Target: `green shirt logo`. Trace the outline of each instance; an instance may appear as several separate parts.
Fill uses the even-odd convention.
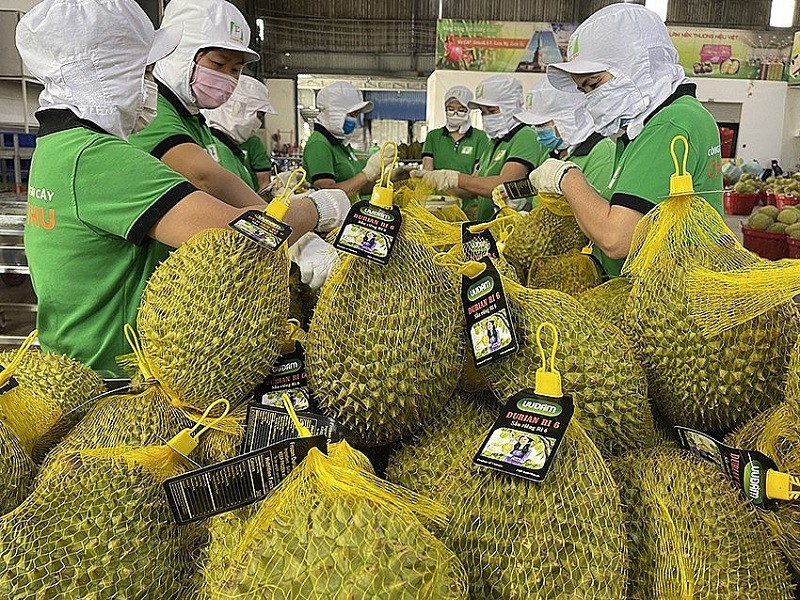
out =
[[[504,160],[506,155],[506,150],[504,149],[500,151],[493,157],[493,162],[500,162]]]
[[[474,152],[474,147],[472,146],[465,146],[461,148],[461,154],[466,154],[464,155],[473,154]]]
[[[534,398],[521,398],[517,404],[518,408],[523,411],[549,417],[554,417],[560,415],[562,411],[562,408],[560,404],[544,401]]]
[[[490,276],[486,276],[478,282],[468,289],[467,296],[470,301],[474,301],[486,295],[493,290],[494,285],[493,280]]]

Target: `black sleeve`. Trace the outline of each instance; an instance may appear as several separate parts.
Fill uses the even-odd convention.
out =
[[[184,181],[173,187],[164,194],[152,205],[145,211],[133,225],[128,233],[127,240],[134,244],[139,245],[143,244],[147,237],[148,233],[159,219],[160,219],[179,202],[190,194],[199,190],[194,185],[187,181]]]
[[[149,153],[156,158],[160,159],[171,149],[176,146],[186,143],[197,144],[188,134],[178,134],[167,138],[162,141]]]
[[[333,174],[327,173],[320,173],[315,175],[314,175],[312,179],[312,183],[313,183],[321,179],[333,179],[335,182],[335,177]]]
[[[516,157],[508,158],[506,162],[512,162],[520,164],[527,168],[528,172],[532,171],[537,168],[537,166],[524,159]]]
[[[622,193],[614,193],[609,204],[622,206],[638,212],[642,214],[646,214],[656,206],[650,201],[634,195]]]

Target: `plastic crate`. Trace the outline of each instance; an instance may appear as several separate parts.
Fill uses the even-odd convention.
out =
[[[742,223],[743,243],[744,247],[765,259],[776,260],[789,257],[789,252],[788,237],[784,234],[749,229]]]
[[[776,207],[780,210],[788,206],[793,206],[800,205],[800,196],[781,194],[776,194]]]
[[[732,190],[727,190],[723,192],[723,203],[725,213],[731,215],[749,215],[760,200],[760,194],[756,193],[746,194],[736,192]]]
[[[764,204],[765,206],[769,205],[776,206],[776,193],[770,189],[766,189],[765,192]]]
[[[787,236],[788,252],[789,258],[800,258],[800,239],[796,239]]]

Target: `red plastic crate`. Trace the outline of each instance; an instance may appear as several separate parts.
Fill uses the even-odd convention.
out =
[[[766,189],[765,191],[764,206],[769,205],[776,206],[776,195],[774,191],[770,189]]]
[[[744,247],[765,259],[776,260],[789,257],[789,252],[788,237],[784,234],[749,229],[742,223],[743,243]]]
[[[789,258],[800,258],[800,239],[795,239],[787,236],[788,252]]]
[[[760,194],[756,193],[748,194],[744,194],[729,190],[723,191],[723,203],[725,213],[731,215],[749,215],[760,200]]]
[[[800,196],[781,194],[776,194],[776,207],[780,210],[788,206],[793,206],[800,205]]]

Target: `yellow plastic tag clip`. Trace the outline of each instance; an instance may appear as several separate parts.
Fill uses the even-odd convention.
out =
[[[284,407],[288,414],[293,424],[301,437],[311,437],[312,435],[311,431],[302,424],[296,414],[292,401],[288,394],[284,393],[282,396],[282,400]]]
[[[288,180],[281,193],[270,202],[265,209],[265,213],[276,220],[282,222],[288,210],[292,195],[305,183],[306,173],[304,169],[300,168],[293,171],[290,175]],[[296,184],[292,182],[296,180]]]
[[[281,348],[281,354],[287,354],[293,351],[296,347],[296,342],[305,343],[306,335],[304,331],[300,326],[299,320],[293,319],[289,319],[287,322],[287,334]]]
[[[790,501],[800,500],[800,477],[777,471],[771,469],[767,471],[766,480],[766,496],[771,499]]]
[[[15,354],[11,361],[0,373],[0,388],[6,385],[14,374],[14,373],[21,363],[25,355],[36,339],[38,335],[38,330],[33,330],[25,339]]]
[[[214,402],[206,409],[201,418],[193,428],[186,428],[170,439],[167,444],[171,449],[183,456],[188,457],[198,445],[200,435],[206,431],[228,415],[230,408],[229,402],[224,399],[219,399]],[[223,404],[224,408],[223,414],[204,425],[205,421],[214,407],[219,404]]]
[[[396,166],[398,158],[398,149],[396,144],[391,141],[386,141],[381,148],[381,174],[373,188],[371,197],[370,204],[386,209],[391,209],[393,202],[393,198],[394,192],[391,180],[391,174],[394,170]],[[390,148],[393,152],[393,157],[388,168],[386,165],[386,150]]]
[[[593,244],[594,243],[590,242],[588,244],[581,249],[581,254],[586,255],[592,255],[593,253]]]
[[[466,276],[471,279],[475,278],[485,271],[486,267],[484,263],[473,261],[469,261],[464,264],[459,270],[461,274]]]
[[[688,141],[684,135],[678,135],[673,138],[670,147],[670,151],[675,169],[675,173],[670,176],[670,196],[677,196],[694,195],[692,176],[687,171],[687,165],[689,149]],[[684,144],[684,149],[682,165],[682,173],[676,153],[675,146],[677,141],[682,141]]]
[[[558,330],[552,323],[546,322],[542,322],[537,329],[536,336],[537,344],[542,362],[542,367],[536,370],[535,389],[535,394],[557,398],[563,397],[561,374],[555,368],[555,361],[558,344]],[[547,359],[541,340],[541,333],[544,327],[549,327],[552,331],[554,336],[553,343],[550,355],[550,370],[548,370]]]

